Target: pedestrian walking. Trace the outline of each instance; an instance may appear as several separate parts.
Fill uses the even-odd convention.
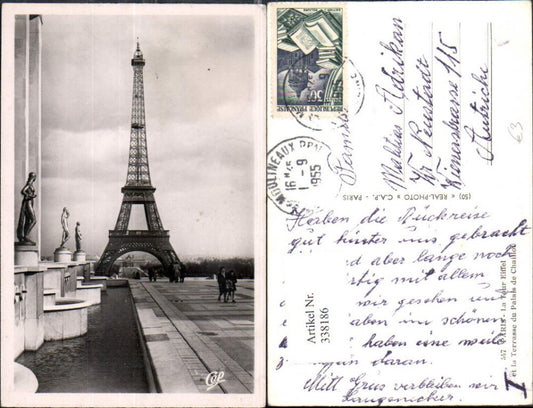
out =
[[[184,281],[186,273],[186,269],[185,264],[180,265],[182,266],[180,276],[180,282],[183,283],[184,283]]]
[[[173,263],[172,266],[172,272],[169,280],[171,281],[169,282],[174,282],[179,283],[180,271],[180,265],[177,263]]]
[[[230,270],[226,278],[226,285],[225,302],[229,301],[229,300],[231,296],[232,303],[236,303],[234,298],[236,289],[236,284],[237,280],[235,272],[232,270]]]
[[[225,300],[226,288],[226,276],[225,267],[221,266],[217,274],[217,280],[219,288],[219,292],[218,301],[222,300],[221,299],[221,295],[222,297],[223,295]]]

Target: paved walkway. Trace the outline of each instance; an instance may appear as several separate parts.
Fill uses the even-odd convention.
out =
[[[154,376],[161,392],[190,393],[194,392],[225,393],[253,393],[254,349],[254,280],[238,280],[235,303],[218,302],[218,285],[216,281],[204,279],[186,279],[185,283],[171,283],[166,280],[154,282],[130,280],[130,285],[149,356],[155,371]],[[207,391],[206,377],[213,372],[224,373],[220,383]]]

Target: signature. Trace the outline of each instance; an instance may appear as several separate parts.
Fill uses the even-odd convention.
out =
[[[226,381],[222,378],[224,378],[224,371],[213,371],[208,374],[205,379],[205,382],[207,386],[207,391],[208,391],[215,387],[219,384]]]

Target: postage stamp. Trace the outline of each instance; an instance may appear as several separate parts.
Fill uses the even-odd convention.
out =
[[[304,7],[300,8],[278,8],[275,15],[277,28],[276,49],[276,89],[273,97],[275,101],[274,114],[280,116],[286,113],[300,116],[305,115],[320,116],[324,113],[342,111],[344,102],[343,87],[343,9],[338,7]]]

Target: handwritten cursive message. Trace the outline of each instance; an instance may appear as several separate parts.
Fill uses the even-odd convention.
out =
[[[519,284],[510,289],[508,279],[500,277],[502,265],[513,265],[520,252],[516,249],[532,233],[530,220],[516,216],[502,222],[484,208],[466,201],[460,205],[451,200],[418,203],[400,199],[393,206],[377,203],[371,197],[358,205],[366,211],[311,210],[300,209],[285,217],[286,232],[285,253],[293,261],[297,261],[301,269],[289,271],[286,278],[293,289],[300,285],[280,307],[288,307],[290,327],[279,346],[288,349],[296,360],[310,365],[301,379],[301,389],[309,393],[334,393],[337,402],[384,404],[389,403],[458,403],[464,390],[483,392],[505,388],[504,374],[513,382],[512,371],[505,371],[508,349],[512,351],[512,337],[507,324],[511,311],[508,306],[520,293]],[[457,368],[457,364],[474,364],[481,355],[503,363],[498,369],[467,376]],[[335,281],[335,297],[322,289]],[[440,366],[435,374],[427,376],[431,366]],[[323,261],[329,254],[343,254],[337,257]],[[315,356],[331,356],[317,360]]]

